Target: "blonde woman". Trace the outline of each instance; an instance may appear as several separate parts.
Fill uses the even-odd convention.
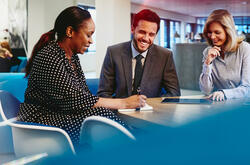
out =
[[[250,83],[250,45],[246,42],[243,41],[243,38],[238,37],[236,31],[234,22],[231,14],[227,10],[219,9],[213,11],[209,16],[206,22],[203,33],[209,45],[203,52],[203,67],[199,82],[200,87],[201,91],[207,95],[213,100],[222,101],[226,99],[241,98],[247,97],[249,95]]]

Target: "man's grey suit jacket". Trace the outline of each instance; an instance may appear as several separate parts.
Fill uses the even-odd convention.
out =
[[[113,97],[122,98],[126,97],[131,96],[132,92],[132,58],[131,41],[122,43],[108,47],[102,68],[101,72],[98,92],[98,96],[103,97]],[[143,74],[140,87],[141,89],[141,93],[149,97],[159,97],[161,94],[162,86],[167,92],[166,96],[180,96],[180,91],[179,84],[174,63],[173,58],[172,52],[162,47],[153,44],[149,49],[145,60],[144,65]]]

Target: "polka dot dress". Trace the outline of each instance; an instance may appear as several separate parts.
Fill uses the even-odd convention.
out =
[[[125,126],[125,125],[110,109],[102,108],[92,108],[94,104],[98,101],[98,97],[91,94],[86,84],[84,73],[82,71],[79,59],[77,55],[73,55],[71,65],[66,57],[64,52],[59,46],[57,42],[51,41],[48,45],[41,50],[35,57],[33,61],[33,66],[29,76],[28,85],[25,94],[25,101],[20,106],[20,110],[18,116],[18,120],[28,122],[30,122],[59,127],[65,130],[69,135],[76,146],[79,142],[80,130],[83,121],[86,117],[93,116],[101,116],[109,118]],[[75,65],[75,70],[73,66],[73,65]]]

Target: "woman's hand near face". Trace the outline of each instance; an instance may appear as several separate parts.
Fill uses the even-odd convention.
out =
[[[0,57],[5,58],[11,58],[14,56],[5,48],[0,48]]]
[[[147,97],[144,95],[135,95],[131,96],[127,98],[124,99],[125,108],[129,109],[132,108],[137,108],[145,106],[146,101]]]
[[[221,56],[220,55],[221,48],[217,46],[215,46],[211,48],[208,50],[208,55],[205,60],[205,64],[207,65],[211,65],[210,64],[217,56]]]
[[[217,92],[213,92],[210,96],[209,94],[209,98],[215,101],[224,101],[225,100],[225,96],[223,91],[215,91]]]

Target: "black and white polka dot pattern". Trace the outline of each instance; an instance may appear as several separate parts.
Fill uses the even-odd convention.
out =
[[[66,57],[64,52],[55,41],[52,41],[37,54],[33,61],[33,66],[29,76],[28,85],[25,94],[25,101],[20,106],[20,110],[17,118],[21,121],[37,123],[54,126],[64,129],[70,136],[74,144],[79,144],[80,130],[83,120],[87,117],[95,115],[96,116],[103,116],[116,121],[123,125],[125,125],[110,109],[102,108],[92,108],[94,104],[98,101],[98,97],[91,94],[86,84],[84,73],[82,71],[79,59],[77,55],[72,56],[72,62],[76,67],[75,71]]]

